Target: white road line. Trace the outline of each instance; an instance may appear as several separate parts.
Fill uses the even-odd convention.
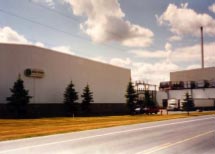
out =
[[[132,129],[128,130],[113,132],[104,134],[91,136],[80,138],[68,140],[61,141],[48,143],[36,145],[21,147],[22,148],[17,148],[8,150],[0,151],[0,154],[3,153],[10,152],[14,151],[27,149],[32,148],[41,147],[50,145],[59,144],[63,143],[70,142],[78,141],[88,139],[99,137],[107,136],[109,135],[113,135],[117,134],[130,132],[142,130],[153,128],[162,127],[172,125],[187,123],[199,121],[210,119],[214,119],[214,118],[212,115],[211,117],[198,119],[192,120],[188,120],[184,121],[176,122],[165,124],[158,125],[145,127],[141,128]]]
[[[136,154],[149,154],[157,152],[161,150],[166,149],[170,147],[175,146],[175,145],[183,143],[194,139],[197,138],[207,135],[211,133],[214,133],[215,132],[214,130],[210,130],[212,131],[205,132],[189,138],[183,139],[185,140],[178,141],[174,143],[170,144],[170,143],[165,145],[165,144],[158,146],[155,147],[157,148],[152,148],[152,151],[151,149],[147,150],[142,151],[144,152],[139,152]]]
[[[157,151],[157,150],[170,144],[171,143],[164,143],[166,144],[159,145],[146,150],[136,153],[137,154],[143,154],[148,153],[153,151]]]

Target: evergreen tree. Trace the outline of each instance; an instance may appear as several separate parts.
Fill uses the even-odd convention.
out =
[[[81,95],[82,99],[83,97],[82,104],[81,103],[83,111],[89,112],[89,109],[90,103],[94,101],[93,98],[93,94],[90,90],[88,83],[87,85],[83,90],[83,94]]]
[[[12,94],[11,96],[6,98],[7,102],[8,100],[8,105],[11,106],[17,115],[17,116],[21,117],[19,116],[25,116],[27,111],[27,105],[32,97],[28,95],[28,90],[25,90],[24,86],[24,82],[21,78],[21,75],[19,75],[17,80],[14,84],[13,88],[10,89],[10,90]]]
[[[78,102],[76,102],[78,99],[78,94],[75,90],[73,82],[71,81],[69,85],[67,87],[64,94],[64,104],[66,105],[66,109],[68,113],[71,113],[72,111],[73,117],[77,109],[76,103]]]
[[[144,106],[147,107],[153,107],[151,108],[156,107],[156,102],[153,100],[152,95],[151,95],[149,90],[146,90],[145,93]]]
[[[185,98],[183,104],[183,110],[187,111],[188,116],[189,115],[189,111],[193,110],[194,108],[194,104],[193,100],[189,94],[190,93],[185,93]]]
[[[125,97],[126,97],[127,108],[128,107],[130,111],[131,114],[133,112],[135,108],[135,104],[137,99],[137,95],[133,85],[131,81],[128,83],[128,84]]]

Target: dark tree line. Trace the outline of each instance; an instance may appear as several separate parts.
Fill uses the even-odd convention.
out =
[[[17,116],[15,117],[25,117],[27,112],[27,106],[30,101],[30,100],[32,97],[33,96],[29,96],[28,91],[29,90],[25,90],[24,83],[22,79],[21,80],[21,75],[19,75],[17,81],[14,83],[13,88],[10,89],[11,93],[12,93],[11,96],[6,98],[6,99],[8,102],[8,106],[11,111]]]
[[[79,97],[78,96],[78,91],[77,93],[74,87],[74,83],[73,85],[72,80],[71,82],[66,89],[64,95],[64,103],[66,107],[67,112],[68,114],[72,113],[73,117],[74,117],[74,116],[77,111],[77,104],[79,104],[75,101],[77,101]],[[85,88],[83,90],[83,94],[81,95],[82,99],[81,107],[83,112],[86,114],[88,114],[90,110],[90,105],[92,101],[93,103],[93,94],[90,90],[90,88],[88,84],[87,84]]]
[[[69,85],[67,87],[64,94],[64,102],[66,109],[67,115],[68,115],[72,114],[74,118],[75,113],[77,109],[77,102],[76,102],[78,99],[78,92],[75,91],[77,90],[75,90],[73,82],[71,81]]]
[[[191,111],[193,110],[195,106],[192,98],[190,94],[189,96],[189,93],[185,93],[185,97],[183,103],[183,110],[188,112],[187,113],[189,116],[190,112]]]
[[[11,95],[11,96],[6,98],[6,99],[8,103],[8,109],[17,117],[26,117],[27,109],[28,109],[28,105],[32,96],[29,96],[29,91],[25,89],[24,85],[24,81],[21,79],[21,75],[19,75],[17,81],[15,81],[13,86],[10,90],[12,94]],[[69,85],[66,88],[64,94],[64,101],[66,112],[66,114],[70,116],[70,115],[74,116],[77,112],[78,107],[78,103],[77,100],[79,99],[78,94],[78,92],[76,92],[75,87],[72,81],[71,81]],[[82,100],[81,107],[82,111],[87,114],[90,112],[90,105],[93,101],[93,91],[92,93],[88,84],[87,84],[85,88],[84,87],[83,92],[81,96]]]
[[[126,103],[130,113],[133,113],[135,109],[136,105],[137,98],[137,94],[131,81],[128,83],[128,84],[125,97],[126,97]]]
[[[83,111],[88,114],[90,111],[90,103],[95,101],[93,99],[93,94],[90,90],[90,88],[88,84],[87,85],[83,90],[83,94],[81,96],[83,100],[82,101],[82,105],[81,103],[82,109]]]
[[[11,93],[12,93],[10,97],[7,97],[8,105],[17,115],[18,117],[21,116],[25,116],[25,115],[27,111],[27,106],[29,103],[32,96],[29,96],[28,91],[29,90],[25,90],[24,83],[19,74],[19,76],[17,80],[14,84],[13,88],[10,89]],[[155,107],[157,103],[153,100],[149,91],[145,91],[145,96],[143,101],[138,100],[138,94],[137,94],[131,81],[128,84],[125,97],[126,97],[126,103],[130,113],[133,113],[138,104],[139,105],[146,107]],[[72,116],[70,115],[74,116],[77,112],[78,107],[78,103],[77,100],[79,99],[78,94],[79,93],[75,90],[75,86],[72,81],[71,81],[69,85],[66,88],[64,94],[64,102],[67,115]],[[84,87],[81,97],[82,98],[81,107],[83,113],[88,114],[90,111],[90,106],[93,101],[93,91],[92,93],[88,84]],[[188,107],[189,109],[189,104]]]
[[[144,93],[144,100],[140,100],[138,97],[138,95],[134,88],[134,87],[131,81],[128,84],[125,97],[126,97],[126,100],[127,106],[131,115],[132,114],[134,113],[136,108],[140,108],[143,109],[144,107],[148,108],[152,108],[157,106],[156,101],[153,100],[152,95],[151,95],[149,90],[146,90]]]

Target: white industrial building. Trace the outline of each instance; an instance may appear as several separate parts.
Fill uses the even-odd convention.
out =
[[[181,99],[183,102],[184,96],[185,98],[185,93],[188,93],[193,100],[194,104],[196,108],[206,108],[215,109],[215,67],[209,67],[205,68],[204,65],[204,46],[203,31],[203,27],[200,27],[201,37],[201,68],[197,69],[179,71],[170,73],[170,81],[166,82],[161,82],[160,85],[160,90],[157,96],[158,96],[157,99],[160,105],[161,106],[166,107],[167,104],[168,106],[168,100],[177,100],[178,103],[172,103],[175,104],[179,104],[175,106],[181,106]]]
[[[210,108],[214,108],[215,106],[215,67],[210,67],[206,68],[203,68],[188,70],[173,72],[170,73],[170,81],[166,82],[162,82],[160,85],[160,90],[157,94],[157,99],[160,106],[164,106],[163,101],[170,99],[175,99],[179,101],[184,99],[185,95],[185,93],[189,93],[193,99],[196,107]]]
[[[63,104],[63,94],[70,81],[72,80],[79,95],[79,104],[81,101],[80,95],[83,93],[83,89],[88,83],[89,85],[94,97],[94,104],[106,104],[106,108],[111,108],[110,104],[125,104],[125,93],[131,74],[129,69],[119,67],[75,56],[31,45],[9,44],[0,44],[0,104],[6,104],[6,97],[10,96],[11,94],[9,89],[13,87],[14,82],[17,80],[18,74],[21,74],[26,89],[29,90],[29,94],[34,97],[31,100],[30,104]],[[29,76],[23,72],[31,70],[34,74]]]

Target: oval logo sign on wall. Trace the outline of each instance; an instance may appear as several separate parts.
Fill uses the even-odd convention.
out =
[[[25,69],[24,73],[26,77],[41,78],[43,78],[45,75],[44,71],[40,69],[28,68],[26,69]]]

